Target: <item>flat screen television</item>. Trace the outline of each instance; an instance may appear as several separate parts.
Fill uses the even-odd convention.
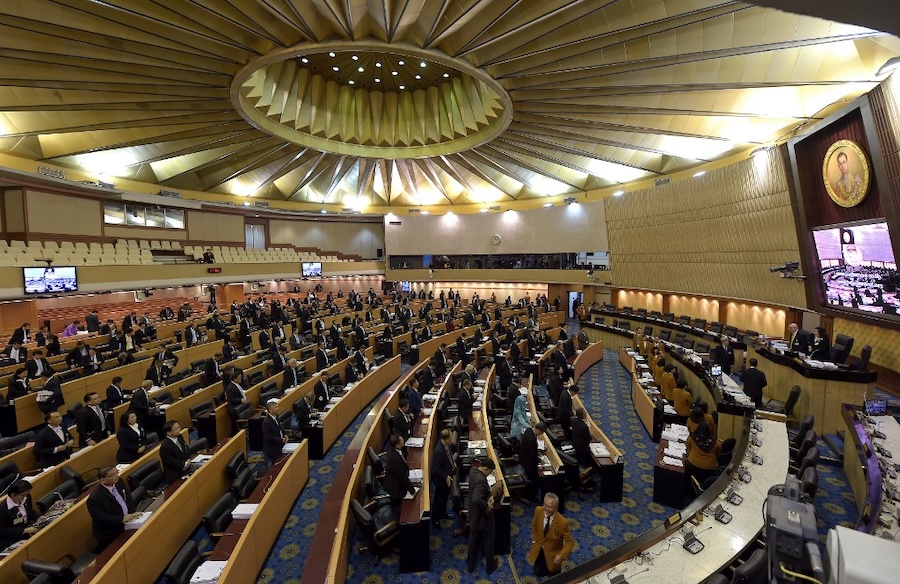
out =
[[[411,283],[408,281],[401,281],[401,292],[410,292],[411,288]]]
[[[302,277],[318,277],[322,275],[322,262],[302,262],[302,269],[301,273]]]
[[[75,266],[53,266],[51,267],[23,267],[24,290],[25,294],[47,294],[78,292],[77,271]]]
[[[900,308],[900,277],[897,272],[892,243],[887,224],[882,221],[872,223],[836,225],[813,230],[824,303],[826,307],[867,313],[873,315],[887,315],[896,317]]]

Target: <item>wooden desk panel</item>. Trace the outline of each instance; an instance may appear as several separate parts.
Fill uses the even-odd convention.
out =
[[[604,358],[604,349],[605,345],[603,341],[599,341],[593,342],[579,354],[575,358],[573,365],[574,369],[574,380],[577,383],[581,376],[591,367],[600,361]]]

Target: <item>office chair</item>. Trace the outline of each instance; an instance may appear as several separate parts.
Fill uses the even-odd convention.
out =
[[[249,468],[243,451],[239,451],[233,455],[226,465],[225,468],[226,476],[233,481],[235,479],[246,469]]]
[[[134,490],[138,486],[142,485],[149,490],[154,490],[154,487],[161,485],[164,480],[164,474],[162,470],[160,461],[157,459],[148,461],[138,468],[133,471],[128,477],[127,481],[130,490]]]
[[[808,495],[809,499],[813,500],[817,493],[819,479],[816,467],[810,466],[803,471],[801,483],[801,492]]]
[[[800,424],[796,432],[789,432],[789,449],[794,452],[799,449],[808,431],[814,428],[814,416],[808,414]]]
[[[34,441],[34,431],[29,431],[4,438],[0,438],[0,457],[2,457],[17,451],[24,447],[29,443]],[[2,487],[0,487],[0,491],[2,491]]]
[[[813,430],[809,430],[801,443],[801,444],[796,453],[793,453],[793,457],[790,462],[790,468],[798,468],[807,454],[815,445],[818,439],[817,433]]]
[[[854,338],[843,334],[838,334],[830,350],[830,358],[833,363],[838,364],[843,364],[849,355],[854,343]]]
[[[597,471],[596,466],[584,466],[580,464],[575,456],[559,449],[558,454],[563,466],[566,479],[570,488],[574,489],[578,495],[580,500],[584,500],[583,491],[594,491],[593,478]]]
[[[247,467],[235,478],[228,490],[240,501],[245,501],[254,491],[260,481],[254,475],[251,469]]]
[[[872,347],[869,345],[864,345],[861,350],[860,357],[853,359],[849,365],[850,370],[866,371],[868,367],[872,351]]]
[[[376,478],[372,466],[368,465],[364,467],[363,476],[363,484],[366,497],[364,507],[371,512],[380,507],[386,505],[390,505],[390,497],[384,490],[380,480]]]
[[[5,492],[8,487],[14,482],[22,476],[15,461],[9,461],[0,465],[0,493]]]
[[[23,562],[22,567],[23,573],[31,579],[34,578],[31,582],[37,582],[39,578],[43,578],[43,581],[52,584],[69,584],[74,581],[76,576],[70,564],[55,563],[36,559],[28,559]]]
[[[385,466],[384,459],[378,455],[374,449],[370,446],[368,446],[366,452],[368,463],[372,467],[376,477],[382,479],[385,473]]]
[[[200,382],[194,382],[185,385],[179,388],[180,395],[184,398],[192,394],[200,389]]]
[[[731,584],[761,584],[767,581],[768,557],[768,552],[764,549],[756,549],[747,561],[735,569],[731,582]]]
[[[802,477],[807,470],[816,468],[820,460],[820,450],[815,446],[809,449],[809,450],[802,460],[797,473],[798,476]]]
[[[766,401],[763,405],[762,409],[770,412],[783,414],[789,417],[793,414],[793,409],[800,397],[801,389],[799,385],[794,385],[789,394],[788,399],[784,402],[772,399]]]
[[[77,499],[81,492],[76,481],[69,479],[62,483],[57,488],[40,499],[36,503],[41,514],[46,514],[55,503],[61,500],[72,500]]]
[[[178,552],[169,564],[163,574],[163,578],[167,584],[189,584],[192,576],[203,561],[200,555],[198,546],[196,542],[189,539]]]
[[[203,524],[212,540],[216,542],[224,535],[226,530],[232,521],[232,512],[238,504],[238,499],[230,492],[226,492],[211,506],[202,519]]]
[[[374,514],[365,509],[358,500],[352,499],[350,503],[350,509],[359,531],[365,542],[359,549],[360,554],[370,551],[375,555],[374,565],[378,565],[384,555],[391,551],[388,547],[399,534],[399,526],[389,506],[382,507]]]
[[[266,404],[269,399],[276,399],[281,397],[282,393],[279,389],[277,382],[273,381],[265,384],[260,388],[259,399],[259,403],[262,405]]]
[[[61,465],[59,468],[60,477],[64,480],[73,480],[76,484],[82,493],[88,485],[83,477],[69,465]]]
[[[192,457],[201,452],[209,449],[209,444],[207,438],[198,438],[189,442],[187,446],[188,454]]]

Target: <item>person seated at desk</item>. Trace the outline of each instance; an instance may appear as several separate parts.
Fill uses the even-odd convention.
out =
[[[52,373],[54,370],[47,359],[43,355],[43,351],[39,349],[35,349],[32,353],[31,358],[27,360],[25,364],[28,374],[31,379],[37,379],[43,376],[43,371],[48,371]]]
[[[113,542],[124,529],[124,524],[137,518],[142,514],[134,512],[135,507],[130,495],[126,490],[115,466],[104,466],[98,472],[99,484],[88,497],[87,508],[92,520],[93,533],[98,542],[96,553],[100,553]]]
[[[523,433],[519,445],[519,462],[523,468],[530,483],[526,488],[525,493],[526,498],[533,499],[540,484],[540,477],[538,469],[540,458],[540,451],[545,439],[548,428],[547,424],[543,422],[539,422],[531,428],[526,428]]]
[[[156,353],[155,358],[160,359],[163,363],[165,365],[171,369],[177,367],[180,358],[176,355],[174,350],[169,345]]]
[[[291,350],[295,351],[303,347],[305,343],[305,339],[303,335],[295,328],[292,333],[288,340]]]
[[[48,334],[47,338],[46,347],[48,357],[57,356],[61,354],[61,347],[60,340],[58,335],[52,334]]]
[[[153,387],[164,387],[167,383],[169,376],[171,372],[169,368],[164,365],[162,360],[158,356],[153,360],[153,365],[146,371],[145,380],[150,380]]]
[[[147,445],[146,433],[143,427],[138,423],[137,416],[134,411],[126,411],[120,417],[119,424],[116,436],[119,446],[116,456],[116,462],[120,464],[127,464],[135,461],[146,451]]]
[[[684,423],[687,419],[691,412],[693,401],[693,397],[687,387],[686,380],[680,379],[676,383],[676,387],[672,393],[672,402],[675,410],[680,419],[678,423]]]
[[[572,430],[572,442],[576,459],[581,466],[589,467],[594,464],[594,459],[591,453],[590,446],[592,439],[590,430],[586,421],[587,417],[586,410],[582,407],[578,407],[575,411],[571,424]]]
[[[65,431],[62,427],[63,416],[58,412],[54,411],[46,414],[44,419],[47,425],[38,432],[35,438],[33,451],[40,468],[50,468],[67,460],[71,454],[71,449],[75,446],[75,442]]]
[[[27,395],[31,390],[30,384],[28,378],[27,369],[24,367],[19,367],[10,379],[7,397],[10,401]]]
[[[23,348],[21,343],[18,341],[14,341],[8,346],[4,350],[2,354],[6,359],[11,360],[13,364],[24,364],[27,360],[27,350]]]
[[[88,351],[88,355],[84,363],[83,370],[83,375],[86,376],[101,372],[104,360],[95,347],[89,347]]]
[[[165,482],[171,484],[185,474],[190,468],[190,456],[184,438],[180,435],[181,429],[180,424],[173,419],[164,424],[163,431],[167,437],[161,441],[159,453],[165,476]]]
[[[78,340],[76,346],[71,349],[67,355],[65,360],[67,367],[71,368],[82,367],[86,364],[89,353],[88,348],[84,341]]]
[[[814,337],[811,342],[809,358],[812,360],[823,361],[830,361],[830,342],[827,331],[822,327],[815,327]]]
[[[117,356],[117,366],[121,367],[135,362],[134,354],[126,351],[120,351]]]
[[[415,495],[415,489],[409,478],[409,467],[403,454],[405,439],[400,435],[394,432],[390,438],[390,447],[387,454],[385,464],[384,488],[389,497],[392,508],[399,513],[401,504],[407,493]]]
[[[402,437],[404,441],[408,440],[411,436],[413,419],[409,412],[410,410],[410,401],[406,398],[400,398],[398,410],[391,419],[393,432]]]
[[[39,531],[39,527],[33,525],[38,518],[38,514],[34,509],[30,492],[32,488],[31,483],[25,480],[19,480],[11,484],[7,491],[7,498],[5,502],[0,503],[0,551],[15,543],[30,537]]]
[[[70,337],[79,334],[80,320],[75,320],[65,327],[61,335],[61,336],[66,337]]]
[[[720,344],[711,350],[710,357],[714,364],[722,366],[722,372],[726,375],[730,375],[735,362],[734,348],[730,346],[730,339],[726,336],[722,334]]]
[[[722,442],[717,439],[705,422],[700,422],[695,431],[689,434],[686,444],[687,448],[687,461],[685,466],[688,476],[692,476],[702,485],[705,480],[718,474],[719,456],[722,452]]]
[[[109,432],[107,425],[106,413],[101,408],[102,399],[98,392],[90,392],[84,395],[84,405],[77,413],[75,417],[79,438],[79,447],[82,448],[95,445],[109,436]]]

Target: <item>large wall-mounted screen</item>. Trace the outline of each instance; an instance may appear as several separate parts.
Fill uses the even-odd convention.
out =
[[[302,277],[320,277],[322,274],[322,262],[303,262],[301,268],[302,266]]]
[[[77,273],[76,266],[55,266],[53,267],[23,267],[24,287],[25,294],[49,294],[75,292],[78,290]]]

